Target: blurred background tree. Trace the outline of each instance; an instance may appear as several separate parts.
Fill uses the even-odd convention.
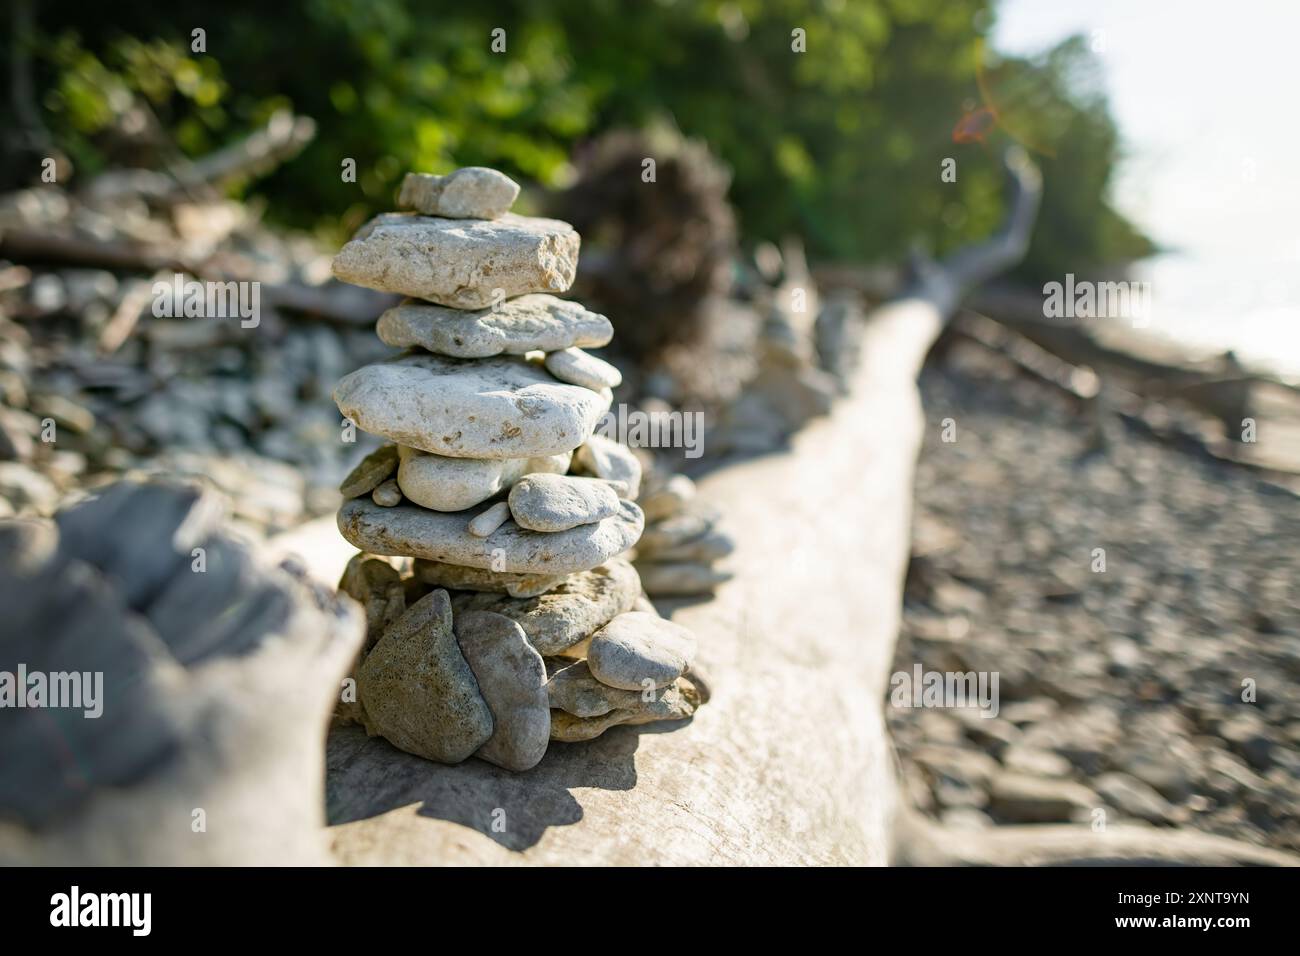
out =
[[[1032,61],[990,61],[983,45],[995,12],[994,0],[660,0],[653,2],[518,0],[435,5],[406,0],[289,0],[280,4],[122,1],[108,5],[35,5],[30,29],[14,29],[1,54],[6,75],[31,74],[3,103],[10,139],[2,175],[9,188],[35,181],[33,113],[81,180],[108,166],[166,166],[171,154],[198,156],[241,135],[283,107],[316,119],[319,135],[296,160],[252,185],[278,222],[317,229],[335,242],[375,211],[391,207],[395,188],[408,168],[442,173],[459,165],[488,164],[549,189],[571,184],[573,149],[603,131],[668,119],[688,137],[703,139],[730,168],[741,239],[749,244],[798,232],[815,258],[857,260],[897,259],[919,237],[939,252],[991,230],[1002,212],[997,147],[1010,134],[1034,150],[1046,173],[1044,209],[1023,275],[1032,279],[1111,266],[1149,253],[1149,244],[1107,204],[1107,186],[1120,152],[1117,134],[1085,45],[1075,40]],[[345,183],[340,174],[343,158],[356,159],[357,183]],[[957,159],[957,182],[940,180],[944,159]],[[491,51],[491,33],[504,28],[506,53]],[[206,53],[192,51],[193,30],[205,30]],[[804,31],[806,53],[792,50],[795,29]]]

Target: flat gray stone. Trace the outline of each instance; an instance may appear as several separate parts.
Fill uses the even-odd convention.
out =
[[[622,381],[621,372],[613,365],[576,347],[570,347],[548,352],[544,361],[545,366],[558,380],[600,391],[604,389],[617,387]]]
[[[519,185],[503,173],[487,167],[463,167],[443,176],[421,173],[408,173],[404,178],[398,197],[399,207],[427,215],[454,218],[496,219],[507,213],[520,192]]]
[[[636,566],[647,594],[661,597],[682,597],[709,594],[733,577],[732,573],[703,563],[691,562],[662,563],[657,561],[637,559]]]
[[[635,500],[639,493],[642,469],[639,461],[631,450],[620,443],[601,434],[594,434],[575,452],[575,462],[588,474],[607,480],[625,482],[628,488],[627,498]]]
[[[532,293],[557,293],[567,291],[574,278],[580,243],[578,233],[567,223],[549,219],[521,217],[508,213],[496,220],[459,220],[404,213],[385,213],[369,221],[333,260],[333,274],[343,282],[427,300],[458,309],[481,309],[511,297]]]
[[[398,468],[398,451],[395,445],[386,445],[367,455],[349,474],[340,485],[340,492],[345,499],[357,497],[371,492],[391,476]]]
[[[565,577],[528,574],[511,574],[420,559],[413,561],[413,571],[416,578],[426,584],[456,590],[501,593],[518,598],[534,597],[552,590],[564,581]]]
[[[363,722],[369,734],[382,736],[399,749],[442,763],[460,763],[492,738],[493,716],[482,695],[470,666],[462,655],[453,632],[451,608],[447,591],[436,590],[413,604],[387,631],[365,658],[357,672],[358,696],[363,708]]]
[[[640,690],[648,686],[663,687],[673,682],[683,673],[694,657],[697,643],[694,634],[685,627],[655,615],[644,612],[630,611],[616,617],[593,635],[588,652],[587,661],[592,674],[601,682],[616,688]]]
[[[514,357],[463,360],[414,351],[382,363],[365,366],[342,378],[332,395],[340,410],[363,430],[422,451],[455,458],[500,459],[543,457],[571,451],[589,438],[606,407],[602,396],[587,389],[558,382],[539,366]]]
[[[616,709],[597,717],[583,718],[559,709],[551,710],[551,739],[564,742],[579,742],[594,739],[615,725],[638,725],[667,720],[682,720],[692,717],[697,709],[708,699],[688,677],[682,677],[665,688],[650,701],[643,703],[639,697],[637,706],[625,709]]]
[[[631,607],[640,593],[640,584],[635,571],[626,560],[616,559],[588,571],[570,575],[554,589],[540,596],[529,599],[516,599],[499,595],[462,593],[453,596],[453,608],[457,614],[473,610],[488,610],[505,615],[521,625],[534,647],[543,655],[559,654],[579,644],[605,624]]]
[[[622,506],[614,489],[603,480],[555,474],[526,474],[512,486],[508,498],[508,505],[516,523],[526,529],[541,532],[559,532],[582,525],[591,524],[616,515]]]
[[[640,534],[643,521],[640,510],[632,502],[621,502],[619,514],[591,524],[549,534],[522,529],[511,520],[484,539],[470,534],[467,525],[478,512],[442,513],[405,503],[394,508],[381,508],[363,497],[344,502],[336,520],[343,537],[359,549],[380,555],[401,555],[504,572],[560,576],[594,568],[630,548]]]
[[[605,316],[588,310],[578,303],[543,294],[530,294],[507,300],[489,308],[467,311],[444,307],[416,300],[408,300],[382,313],[377,324],[377,335],[388,345],[401,348],[417,347],[441,354],[463,358],[481,358],[503,354],[523,354],[532,351],[554,352],[574,346],[601,347],[612,339],[613,327]]]
[[[397,475],[397,482],[406,498],[424,507],[447,512],[461,511],[474,506],[509,488],[522,476],[532,473],[549,473],[562,474],[568,470],[572,457],[570,451],[551,456],[522,459],[490,459],[456,458],[432,454],[403,446],[399,450],[400,462]]]
[[[689,562],[710,563],[729,556],[735,549],[734,539],[727,533],[714,527],[703,535],[678,544],[657,549],[646,545],[644,534],[637,548],[638,558],[652,559],[661,562]]]
[[[536,765],[544,756],[550,737],[550,716],[544,661],[528,641],[521,627],[509,618],[490,612],[464,612],[455,616],[454,630],[462,653],[473,671],[480,690],[492,713],[493,723],[492,736],[475,754],[482,759],[512,771],[525,771]]]
[[[585,660],[573,661],[566,658],[555,657],[546,659],[550,674],[547,689],[550,706],[574,716],[586,718],[602,716],[615,710],[632,710],[659,699],[667,692],[667,688],[660,688],[650,691],[647,699],[643,698],[643,692],[613,688],[598,681],[591,673]]]

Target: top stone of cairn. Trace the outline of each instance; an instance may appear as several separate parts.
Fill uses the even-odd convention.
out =
[[[405,177],[399,193],[398,202],[400,208],[438,217],[455,218],[498,219],[508,211],[518,196],[520,189],[519,185],[499,171],[485,167],[463,167],[445,176],[409,172]]]

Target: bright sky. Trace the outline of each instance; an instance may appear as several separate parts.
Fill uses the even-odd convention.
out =
[[[1253,353],[1278,355],[1286,365],[1300,368],[1300,97],[1300,0],[1001,0],[994,46],[1008,53],[1036,53],[1075,32],[1098,40],[1107,91],[1129,156],[1116,183],[1114,201],[1160,243],[1187,253],[1175,262],[1155,263],[1150,274],[1158,321],[1196,326],[1190,334],[1208,343],[1241,345]]]

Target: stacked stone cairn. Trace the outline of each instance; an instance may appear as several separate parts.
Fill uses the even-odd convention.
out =
[[[405,751],[447,764],[475,755],[512,771],[528,770],[541,760],[550,741],[587,741],[615,725],[686,719],[708,698],[706,686],[690,668],[697,640],[686,628],[658,616],[626,556],[643,532],[644,516],[637,504],[641,467],[631,450],[595,432],[622,377],[615,367],[583,350],[608,344],[613,329],[605,317],[553,296],[568,289],[575,275],[580,237],[566,222],[510,214],[519,186],[496,170],[471,166],[444,177],[409,174],[398,199],[405,212],[382,214],[361,228],[334,260],[333,273],[343,281],[409,297],[380,316],[376,330],[383,343],[406,351],[345,376],[332,394],[339,408],[358,428],[392,442],[370,455],[345,479],[337,526],[357,549],[339,586],[367,608],[368,636],[355,670],[356,698],[339,711]]]

